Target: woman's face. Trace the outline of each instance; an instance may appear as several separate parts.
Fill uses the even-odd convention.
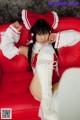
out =
[[[49,33],[44,33],[46,34],[36,34],[36,41],[41,44],[44,44],[48,41],[49,37]]]

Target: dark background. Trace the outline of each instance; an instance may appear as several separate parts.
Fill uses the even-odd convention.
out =
[[[45,13],[45,12],[53,10],[57,12],[59,16],[59,17],[70,16],[80,17],[80,1],[78,0],[0,0],[0,24],[5,23],[12,22],[17,21],[15,20],[21,21],[21,13],[22,9],[26,9],[31,10],[40,14],[41,13]],[[60,1],[61,2],[64,4],[63,2],[65,2],[68,4],[66,5],[60,5]],[[57,4],[55,5],[53,5],[53,2],[57,2]],[[69,2],[74,2],[73,4],[69,5]],[[49,3],[52,2],[52,5],[48,5],[48,1]],[[77,6],[76,4],[77,2]]]

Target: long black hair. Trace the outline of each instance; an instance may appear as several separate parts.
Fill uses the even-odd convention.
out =
[[[31,68],[31,62],[32,50],[34,43],[35,45],[36,39],[36,34],[42,35],[48,33],[50,34],[51,28],[51,27],[45,20],[41,19],[39,19],[34,25],[31,29],[31,34],[32,32],[34,36],[33,37],[33,44],[32,42],[29,46],[28,53],[28,61]],[[54,43],[52,45],[54,48]]]
[[[29,46],[28,53],[28,61],[31,67],[31,62],[32,50],[34,43],[35,45],[36,39],[36,34],[43,34],[50,33],[51,27],[45,20],[41,19],[39,19],[34,25],[31,29],[31,34],[32,32],[34,36],[33,37],[33,44],[32,42]]]

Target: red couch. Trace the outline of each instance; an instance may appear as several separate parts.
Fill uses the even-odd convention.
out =
[[[3,56],[3,55],[0,49],[0,117],[1,115],[1,108],[12,108],[12,120],[40,120],[39,116],[38,118],[38,113],[39,105],[40,103],[34,99],[34,98],[31,94],[29,90],[29,86],[33,76],[33,73],[29,71],[28,70],[29,67],[28,62],[26,57],[22,55],[17,55],[12,59],[10,60]],[[58,81],[59,81],[60,77],[65,70],[72,67],[80,67],[80,43],[79,43],[75,45],[70,47],[65,47],[61,48],[58,52],[59,56],[59,72],[60,76],[58,77],[55,72],[54,70],[54,72],[53,79],[54,77],[53,84]],[[59,25],[57,29],[54,31],[56,32],[69,29],[74,29],[80,31],[80,20],[79,18],[67,17],[65,18],[60,18]],[[22,23],[21,23],[23,26],[20,40],[18,44],[15,45],[18,47],[20,46],[18,45],[26,45],[27,36],[28,34],[28,29],[27,31]],[[9,24],[3,24],[5,25],[0,25],[0,32],[5,31]],[[1,116],[0,119],[1,120]]]

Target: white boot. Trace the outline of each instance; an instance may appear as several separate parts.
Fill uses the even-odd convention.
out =
[[[52,69],[53,71],[53,66],[52,65],[50,66],[49,67],[48,63],[44,63],[46,64],[41,64],[37,65],[37,69],[38,75],[40,82],[42,94],[42,103],[41,101],[42,106],[45,106],[43,108],[46,110],[50,110],[52,102],[52,71],[53,73]]]
[[[53,106],[52,105],[52,78],[53,68],[53,64],[54,58],[53,57],[54,51],[49,45],[48,49],[47,47],[43,48],[42,52],[41,50],[38,56],[38,59],[36,67],[38,74],[39,79],[40,81],[42,93],[41,107],[43,116],[43,120],[57,120],[57,116]]]
[[[40,80],[41,87],[42,93],[42,98],[41,105],[43,120],[57,120],[57,115],[53,105],[52,90],[52,76],[53,66],[48,64],[41,64],[37,66],[38,76]]]

